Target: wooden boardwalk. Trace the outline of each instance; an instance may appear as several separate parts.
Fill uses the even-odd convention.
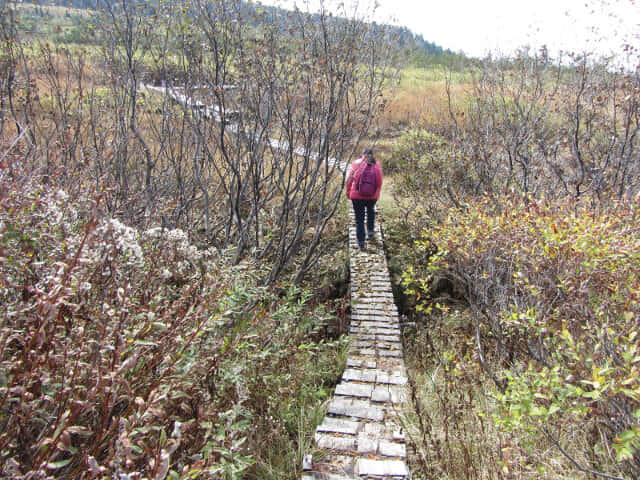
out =
[[[380,224],[376,224],[376,241],[367,243],[367,252],[360,252],[357,246],[353,214],[352,210],[349,231],[352,312],[350,334],[352,341],[345,371],[328,408],[328,414],[317,428],[314,438],[316,445],[324,454],[308,455],[304,458],[302,480],[336,480],[355,479],[400,480],[411,478],[406,462],[407,451],[401,417],[409,397],[407,373],[404,364],[397,309],[394,303],[388,269],[383,250]],[[227,117],[214,105],[206,105],[187,96],[179,89],[142,85],[147,89],[169,95],[174,101],[207,119],[218,122]],[[271,148],[286,151],[292,149],[294,154],[317,159],[319,155],[270,138],[267,142]],[[328,166],[343,171],[348,168],[348,163],[332,158],[326,158]],[[240,125],[230,120],[227,129],[234,132],[242,131]]]
[[[357,245],[353,214],[349,231],[352,315],[350,328],[351,346],[342,378],[329,405],[327,415],[316,430],[314,441],[323,454],[307,455],[304,460],[302,480],[387,479],[397,480],[411,478],[406,461],[407,450],[401,416],[408,406],[409,392],[407,373],[403,358],[398,312],[394,302],[388,270],[383,250],[379,221],[376,226],[376,241],[367,243],[367,252],[360,252]]]

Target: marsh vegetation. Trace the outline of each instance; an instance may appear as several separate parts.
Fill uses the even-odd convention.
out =
[[[15,478],[297,478],[313,432],[343,367],[347,341],[349,277],[343,171],[331,159],[351,160],[365,144],[374,146],[387,174],[380,205],[397,302],[405,318],[404,338],[416,415],[405,419],[413,449],[413,478],[637,478],[640,471],[639,301],[640,74],[583,55],[563,64],[542,51],[524,51],[516,58],[474,60],[440,50],[426,52],[419,38],[361,19],[287,12],[233,0],[208,2],[99,2],[90,8],[30,6],[8,2],[0,3],[0,444],[0,476]],[[161,89],[173,89],[216,108],[215,122],[172,100]]]

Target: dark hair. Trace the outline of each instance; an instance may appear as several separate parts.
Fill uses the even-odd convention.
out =
[[[367,163],[371,165],[374,164],[375,164],[376,161],[373,154],[373,150],[370,148],[365,148],[363,151],[363,157],[366,156],[367,156]]]

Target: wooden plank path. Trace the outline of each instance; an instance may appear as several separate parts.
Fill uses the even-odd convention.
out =
[[[363,479],[392,480],[409,479],[405,435],[400,416],[409,406],[409,388],[406,368],[404,364],[398,313],[393,298],[387,264],[385,259],[379,221],[376,226],[376,241],[367,243],[367,252],[358,251],[354,221],[351,211],[351,225],[349,229],[352,316],[350,328],[351,348],[348,355],[346,368],[330,402],[326,416],[315,432],[314,441],[324,454],[315,456],[307,455],[304,460],[302,480],[328,480]]]
[[[140,84],[141,88],[168,95],[173,101],[184,107],[188,108],[196,115],[220,123],[224,119],[232,118],[238,112],[221,112],[220,108],[216,105],[207,105],[200,101],[194,99],[183,93],[181,93],[184,89],[176,87],[160,87],[144,84]],[[286,142],[275,139],[267,139],[265,142],[273,149],[287,152],[291,150],[293,154],[304,157],[308,157],[316,162],[320,156],[319,154],[302,147],[293,147]],[[342,172],[346,171],[349,165],[347,162],[341,161],[332,157],[330,157],[325,160],[330,167],[335,167]],[[230,132],[236,134],[241,130],[237,122],[230,120],[226,120],[226,129]],[[244,131],[246,135],[250,136],[252,132]],[[230,116],[229,113],[235,114]]]
[[[352,311],[350,333],[352,340],[345,370],[328,408],[328,414],[317,428],[314,437],[315,444],[326,453],[315,458],[308,454],[304,459],[302,480],[343,480],[352,479],[401,480],[411,478],[406,462],[407,449],[400,416],[407,407],[409,395],[407,373],[404,363],[398,313],[393,298],[388,270],[383,250],[380,223],[376,224],[376,241],[367,243],[367,252],[360,252],[357,246],[352,209],[349,233]],[[179,89],[144,85],[144,88],[169,95],[175,102],[212,121],[219,122],[225,117],[216,105],[206,105],[185,95]],[[319,154],[270,138],[267,142],[271,148],[317,159]],[[334,158],[326,158],[328,165],[345,172],[349,164]],[[231,120],[226,126],[229,131],[237,133],[241,127]]]

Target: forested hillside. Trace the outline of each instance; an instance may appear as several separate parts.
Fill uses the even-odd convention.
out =
[[[143,0],[57,5],[0,3],[0,478],[233,479],[299,479],[303,457],[344,367],[350,310],[344,163],[371,145],[386,172],[379,215],[399,309],[415,414],[404,418],[412,478],[637,478],[640,474],[639,236],[640,192],[640,56],[628,45],[636,70],[621,70],[610,60],[578,55],[563,63],[543,51],[523,50],[518,56],[471,61],[428,42],[407,30],[350,18],[289,12],[234,0],[152,2]]]
[[[455,56],[452,52],[432,42],[425,40],[422,35],[415,34],[407,28],[382,24],[377,27],[380,32],[385,32],[392,40],[394,47],[405,49],[405,53],[415,61],[441,63]],[[242,17],[245,22],[255,27],[267,20],[273,29],[276,24],[281,29],[285,30],[291,19],[291,12],[284,9],[268,5],[263,5],[257,2],[241,2]],[[117,2],[104,2],[102,6],[98,0],[73,0],[69,1],[61,0],[48,1],[44,0],[29,2],[35,6],[48,6],[71,7],[75,9],[90,11],[96,11],[108,4],[117,4]],[[321,15],[310,15],[310,21],[321,21]],[[340,17],[327,19],[331,22],[341,22]],[[42,18],[45,14],[45,10],[36,10]],[[88,43],[92,41],[91,37],[86,37],[82,40]],[[68,11],[65,15],[69,18],[75,17]],[[154,6],[157,2],[150,2]],[[153,13],[151,8],[148,13]]]

